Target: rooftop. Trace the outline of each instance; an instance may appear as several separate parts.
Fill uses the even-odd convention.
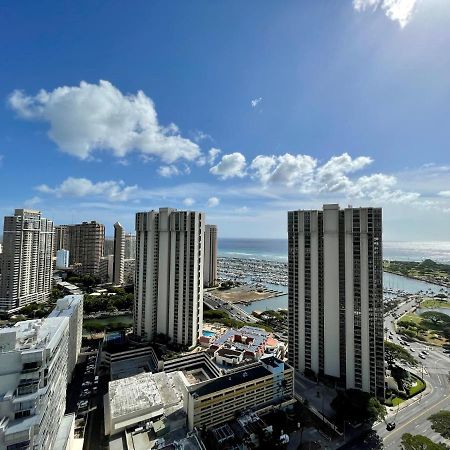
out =
[[[45,319],[37,319],[18,322],[12,327],[0,329],[0,347],[5,351],[23,351],[41,349],[55,345],[59,340],[58,338],[64,329],[63,325],[69,320],[65,317],[49,317]]]
[[[262,365],[258,365],[250,368],[244,368],[240,371],[214,379],[204,384],[193,390],[198,396],[203,396],[229,388],[270,375],[272,375],[270,371]]]

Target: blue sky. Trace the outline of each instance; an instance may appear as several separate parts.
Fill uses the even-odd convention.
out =
[[[446,0],[411,0],[197,1],[136,1],[130,6],[118,1],[64,1],[18,2],[0,0],[0,190],[0,215],[10,214],[15,207],[32,207],[61,224],[96,219],[106,224],[111,235],[112,225],[118,219],[131,231],[135,212],[166,206],[204,210],[209,223],[216,223],[225,237],[285,237],[287,209],[318,208],[323,203],[383,206],[385,240],[450,240],[450,3]]]

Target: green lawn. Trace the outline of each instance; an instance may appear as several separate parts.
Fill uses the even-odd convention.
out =
[[[392,406],[397,406],[403,402],[405,401],[405,400],[399,397],[395,397],[392,401]]]
[[[450,308],[450,303],[449,301],[436,299],[427,298],[420,303],[420,307],[423,308]]]

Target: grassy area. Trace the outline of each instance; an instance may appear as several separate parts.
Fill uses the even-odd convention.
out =
[[[423,391],[426,387],[425,383],[418,379],[416,380],[417,384],[409,389],[409,396],[411,397]]]
[[[206,322],[211,323],[220,323],[228,327],[237,329],[247,325],[250,326],[255,326],[264,329],[269,332],[273,332],[273,329],[269,326],[260,322],[256,323],[245,322],[230,318],[228,314],[224,311],[220,310],[204,310],[203,318]]]
[[[405,400],[399,397],[396,397],[392,399],[392,406],[394,406],[394,407],[399,405],[400,404],[405,401]]]
[[[431,309],[440,308],[450,308],[450,302],[446,300],[442,299],[427,298],[420,303],[420,307],[423,308],[433,308]]]
[[[435,345],[441,346],[447,343],[449,328],[448,324],[444,323],[434,323],[430,320],[426,320],[417,314],[411,313],[401,317],[397,323],[397,332],[400,334],[405,335],[411,338],[420,340]],[[436,334],[442,336],[437,338]]]

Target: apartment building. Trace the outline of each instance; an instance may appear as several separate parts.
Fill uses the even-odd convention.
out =
[[[190,347],[195,346],[202,333],[203,309],[203,278],[204,234],[205,224],[204,213],[192,211],[179,211],[169,208],[160,208],[159,211],[140,212],[136,214],[136,262],[134,320],[134,334],[144,340],[153,340],[156,335],[163,335],[169,338],[171,342]]]
[[[113,275],[112,282],[117,285],[121,285],[124,284],[124,271],[125,249],[125,238],[124,229],[120,223],[116,222],[114,225],[114,248],[113,271]]]
[[[205,427],[207,429],[234,419],[236,415],[246,410],[258,411],[273,405],[279,405],[291,402],[294,394],[293,385],[293,368],[286,363],[272,356],[268,356],[260,359],[258,363],[240,368],[241,369],[213,379],[191,385],[186,381],[185,404],[189,429]]]
[[[69,267],[69,250],[59,249],[56,253],[56,268],[59,269],[65,269]]]
[[[57,450],[55,444],[63,418],[65,409],[67,372],[67,357],[69,337],[69,317],[53,317],[51,318],[18,322],[14,327],[0,329],[0,450],[20,449]]]
[[[57,300],[56,306],[48,317],[67,317],[69,320],[69,341],[68,350],[67,373],[67,384],[71,381],[81,348],[83,320],[83,295],[69,295]]]
[[[68,242],[70,255],[70,264],[78,273],[83,274],[98,275],[100,268],[100,261],[103,255],[105,239],[105,226],[95,221],[85,222],[80,224],[70,225],[69,228]]]
[[[204,287],[210,287],[215,285],[217,280],[217,256],[218,252],[217,229],[217,225],[205,225],[205,246],[204,269]]]
[[[1,260],[0,309],[5,310],[13,310],[34,302],[46,301],[50,295],[52,279],[53,262],[54,226],[52,221],[42,217],[40,211],[21,209],[16,209],[13,216],[4,217],[3,240],[3,251]]]
[[[67,250],[69,249],[69,229],[70,225],[59,225],[55,226],[55,228],[54,252],[55,256],[57,251],[62,249]]]
[[[380,208],[348,208],[340,209],[338,204],[323,205],[323,210],[301,210],[288,212],[288,263],[289,273],[288,296],[289,324],[289,362],[297,370],[303,373],[332,379],[345,388],[357,388],[384,398],[383,286],[382,281],[382,212]]]

